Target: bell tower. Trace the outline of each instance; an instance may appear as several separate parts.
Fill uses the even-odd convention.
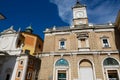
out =
[[[88,25],[88,19],[86,10],[86,6],[82,4],[77,0],[75,5],[74,5],[72,9],[73,9],[73,25],[75,26],[84,25]]]

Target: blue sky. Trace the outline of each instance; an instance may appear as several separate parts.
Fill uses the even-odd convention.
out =
[[[20,27],[22,31],[25,31],[23,30],[31,24],[34,32],[33,33],[37,34],[43,38],[44,36],[43,31],[47,28],[51,27],[55,25],[56,26],[66,26],[71,25],[72,21],[72,7],[76,2],[76,0],[0,0],[0,13],[4,14],[5,15],[7,19],[3,20],[0,21],[0,32],[8,28],[13,25],[15,30],[18,30]],[[80,0],[81,2],[82,3],[87,5],[87,11],[89,22],[90,23],[99,24],[103,23],[114,22],[116,18],[118,12],[120,8],[120,0]]]

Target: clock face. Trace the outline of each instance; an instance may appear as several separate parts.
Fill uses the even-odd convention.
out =
[[[78,11],[77,13],[76,11],[76,17],[78,18],[83,17],[83,12],[82,11]]]

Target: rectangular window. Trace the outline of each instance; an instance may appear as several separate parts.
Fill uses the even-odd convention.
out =
[[[108,76],[109,80],[119,80],[117,70],[108,70]]]
[[[58,80],[66,80],[66,71],[65,70],[62,70],[58,71]]]
[[[109,39],[102,39],[103,45],[103,47],[108,48],[106,47],[110,47],[108,40]]]
[[[33,60],[31,59],[29,63],[30,63],[31,66],[33,64]]]
[[[17,75],[18,78],[21,77],[21,71],[19,69]]]
[[[28,72],[27,79],[31,79],[32,73],[33,72]]]
[[[60,45],[60,49],[65,49],[65,41],[60,41],[59,45],[60,43],[59,47]]]
[[[25,51],[26,52],[24,53],[29,55],[30,54],[30,50],[26,49]]]
[[[20,65],[23,65],[24,63],[24,61],[22,60],[20,60]]]

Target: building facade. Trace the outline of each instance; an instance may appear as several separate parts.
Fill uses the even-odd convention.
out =
[[[117,27],[116,27],[111,23],[103,24],[99,25],[89,24],[87,15],[86,6],[81,4],[80,2],[77,2],[73,8],[73,25],[68,27],[54,27],[49,29],[47,28],[44,32],[45,36],[44,41],[43,53],[39,55],[41,60],[41,65],[39,75],[39,80],[120,80],[120,57],[119,52],[120,46],[119,39],[120,41],[119,35],[120,33]]]
[[[33,26],[28,26],[25,31],[21,32],[24,37],[25,37],[23,49],[23,53],[26,53],[32,55],[37,55],[42,52],[43,46],[43,41],[38,35],[31,33],[33,32],[32,27]]]
[[[4,31],[0,33],[0,80],[37,80],[37,78],[40,66],[40,62],[41,62],[39,58],[37,57],[38,53],[41,53],[42,51],[43,42],[41,38],[38,36],[28,32],[28,34],[25,30],[25,32],[20,32],[20,30],[16,31],[12,28],[14,27],[12,25],[9,29],[5,30]],[[35,44],[29,45],[30,42]],[[30,39],[31,40],[32,38],[32,41],[29,42]],[[29,40],[27,38],[29,37]],[[32,48],[34,49],[31,49]]]
[[[38,73],[40,69],[40,65],[41,61],[40,60],[37,56],[38,56],[38,54],[42,52],[43,42],[43,41],[39,36],[32,33],[32,31],[33,31],[31,26],[28,26],[24,32],[21,32],[21,33],[24,38],[24,40],[21,54],[17,57],[15,67],[13,72],[13,76],[12,76],[11,80],[37,80],[38,78]],[[21,42],[21,41],[22,40],[18,41]]]
[[[21,40],[23,38],[21,34],[20,33],[15,31],[12,26],[8,29],[6,30],[4,30],[4,31],[0,33],[0,80],[10,80],[11,79],[15,64],[16,63],[17,55],[20,55],[21,53],[21,48],[22,50],[21,45],[21,44],[20,42],[19,46],[17,46],[19,37],[21,37]]]

